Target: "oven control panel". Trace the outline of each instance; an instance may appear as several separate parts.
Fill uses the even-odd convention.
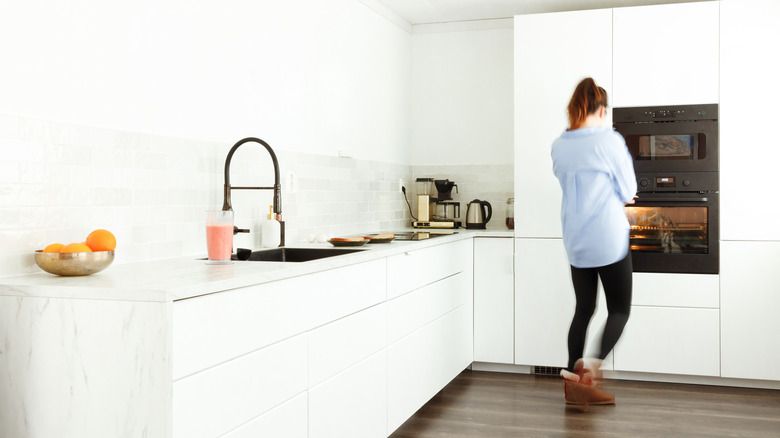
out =
[[[671,173],[660,174],[640,173],[636,174],[637,180],[638,192],[651,192],[660,191],[683,192],[710,192],[719,190],[718,172],[669,172]]]

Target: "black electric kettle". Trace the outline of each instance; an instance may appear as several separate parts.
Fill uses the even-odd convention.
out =
[[[492,207],[489,202],[476,199],[468,204],[466,216],[466,229],[485,229],[488,222],[492,216]]]

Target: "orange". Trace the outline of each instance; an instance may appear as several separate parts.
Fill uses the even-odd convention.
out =
[[[88,236],[85,242],[88,247],[93,251],[111,251],[115,249],[116,245],[116,237],[110,232],[103,229],[98,229],[91,232]]]
[[[72,243],[67,245],[66,245],[61,249],[60,253],[76,253],[89,252],[93,252],[90,247],[82,243]]]
[[[63,244],[59,243],[55,243],[48,245],[43,251],[43,252],[48,253],[59,253],[64,246]]]

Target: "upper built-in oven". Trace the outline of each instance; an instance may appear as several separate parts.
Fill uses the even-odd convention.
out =
[[[634,169],[638,176],[645,173],[656,175],[660,172],[718,172],[718,104],[696,105],[615,108],[613,116],[614,127],[624,138],[634,161]],[[641,190],[643,181],[639,180]]]

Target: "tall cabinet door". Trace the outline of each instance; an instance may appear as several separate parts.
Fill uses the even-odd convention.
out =
[[[510,364],[514,363],[514,291],[513,238],[484,238],[474,238],[474,361]]]
[[[780,259],[780,242],[736,242],[722,242],[721,269],[721,372],[722,377],[774,380],[780,381],[780,337],[778,337],[778,309],[780,309],[780,271],[777,266]]]
[[[776,85],[780,74],[780,65],[776,56],[761,52],[758,48],[780,40],[780,28],[777,24],[780,17],[780,2],[761,0],[722,1],[721,8],[721,85],[720,126],[720,180],[721,196],[720,215],[721,225],[720,234],[722,240],[757,241],[780,241],[780,227],[776,226],[778,207],[776,199],[770,193],[777,185],[777,166],[780,161],[780,149],[772,133],[777,123],[777,103],[780,99],[780,88]]]
[[[614,9],[614,67],[614,96],[612,104],[614,107],[712,103],[718,103],[719,31],[719,2],[697,2],[691,3],[618,8]]]
[[[612,87],[612,11],[609,9],[515,16],[515,203],[518,213],[515,218],[515,237],[561,237],[560,211],[561,193],[559,185],[552,172],[551,144],[568,126],[566,107],[578,82],[587,77],[591,77],[610,94]]]

